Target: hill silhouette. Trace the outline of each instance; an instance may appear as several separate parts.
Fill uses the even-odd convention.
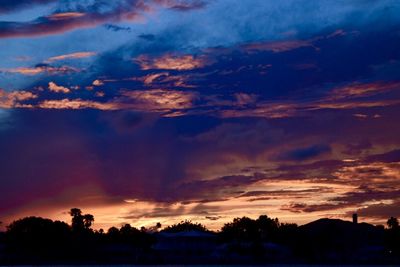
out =
[[[387,228],[364,223],[349,222],[337,219],[322,219],[300,226],[282,223],[278,219],[262,215],[257,220],[246,217],[236,218],[231,222],[227,223],[217,232],[210,231],[203,225],[189,221],[185,221],[163,228],[158,223],[154,227],[138,229],[128,224],[118,227],[111,227],[108,231],[91,229],[95,218],[90,214],[83,214],[81,210],[75,208],[70,210],[71,224],[38,217],[28,217],[17,220],[7,226],[7,231],[0,234],[0,264],[255,264],[278,263],[325,264],[400,264],[400,227],[396,218],[389,218]]]

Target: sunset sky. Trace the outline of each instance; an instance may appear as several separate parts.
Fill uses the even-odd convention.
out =
[[[0,220],[4,226],[14,219],[30,215],[68,220],[68,208],[77,207],[95,216],[95,229],[130,223],[135,226],[167,225],[186,219],[202,223],[215,230],[236,216],[258,217],[262,213],[283,221],[303,224],[322,217],[349,219],[354,211],[359,213],[360,221],[383,223],[391,216],[400,216],[400,0],[286,0],[282,1],[248,0],[0,0]]]

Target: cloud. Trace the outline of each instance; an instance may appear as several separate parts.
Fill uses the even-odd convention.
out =
[[[170,9],[184,12],[185,11],[189,11],[197,9],[201,9],[207,6],[207,1],[201,0],[155,0],[156,3],[163,5],[169,8]]]
[[[196,57],[192,55],[175,55],[167,54],[160,57],[150,57],[146,55],[142,55],[134,59],[134,63],[135,62],[140,65],[142,70],[152,70],[156,69],[163,70],[191,70],[204,67],[207,63],[206,59],[200,57]]]
[[[342,192],[334,190],[335,194],[325,199],[319,203],[312,201],[308,203],[304,202],[293,202],[287,205],[282,205],[282,210],[298,213],[302,212],[307,213],[334,210],[342,210],[348,208],[357,209],[363,212],[363,216],[369,216],[367,211],[371,212],[371,217],[379,217],[377,212],[378,208],[388,205],[388,201],[400,199],[400,190],[396,189],[400,186],[400,169],[399,161],[395,163],[382,163],[376,162],[367,164],[369,156],[359,161],[349,162],[340,167],[340,165],[330,171],[333,175],[331,184],[344,184],[355,187],[353,189]],[[390,216],[387,212],[382,211],[381,215]],[[393,206],[389,205],[386,211],[391,210]],[[377,213],[373,216],[372,213]]]
[[[200,91],[186,90],[186,88],[194,88],[198,86],[189,84],[191,75],[172,75],[166,71],[141,76],[123,79],[119,82],[140,82],[149,89],[129,90],[113,86],[114,90],[110,91],[109,98],[95,104],[98,99],[104,92],[94,92],[88,96],[93,99],[87,99],[92,105],[71,105],[81,108],[89,107],[93,109],[99,106],[102,111],[106,108],[112,110],[131,110],[163,113],[168,116],[206,115],[223,118],[260,117],[278,119],[306,116],[310,116],[314,112],[320,110],[357,110],[400,105],[400,101],[395,98],[370,99],[370,100],[346,98],[335,100],[324,96],[316,99],[306,100],[299,98],[293,98],[290,102],[286,100],[278,100],[269,101],[261,100],[262,96],[248,93],[235,93],[228,97],[224,95],[210,94],[204,94]],[[27,75],[35,75],[47,73],[54,75],[59,75],[77,72],[75,68],[65,66],[55,67],[45,64],[40,64],[33,68],[20,68],[13,70],[8,69],[7,71]],[[104,86],[108,83],[118,83],[118,80],[106,79],[102,78],[92,81],[93,86]],[[50,91],[68,93],[71,89],[58,87],[53,82],[49,87]],[[389,91],[395,91],[395,83],[387,82],[382,88],[390,88]],[[281,159],[289,157],[293,161],[294,155],[279,155]],[[79,102],[84,98],[78,95],[72,101]],[[311,153],[312,149],[316,150],[321,147],[315,147],[303,152],[303,154]],[[372,117],[379,120],[382,116],[374,116]],[[38,109],[48,105],[37,105]],[[324,149],[321,154],[329,151]],[[64,105],[57,105],[61,108]],[[367,83],[366,88],[370,88]],[[46,100],[41,98],[42,102]]]
[[[47,109],[75,109],[73,110],[80,109],[88,109],[109,110],[114,110],[119,109],[112,103],[102,103],[88,100],[76,99],[71,100],[69,99],[63,99],[61,100],[45,100],[41,102],[37,105],[38,108]]]
[[[29,100],[39,97],[31,92],[23,91],[16,91],[8,92],[0,88],[0,108],[6,109],[15,108],[21,108],[23,107],[28,108],[32,107],[31,105],[23,104],[23,102]]]
[[[314,47],[313,42],[308,40],[302,41],[304,40],[289,40],[285,41],[278,41],[253,43],[247,44],[242,46],[242,49],[246,51],[247,52],[253,53],[261,51],[270,51],[276,53],[280,53],[285,52],[304,47]]]
[[[319,145],[314,145],[304,148],[294,149],[290,151],[284,153],[279,156],[278,159],[281,160],[298,161],[307,160],[329,153],[331,153],[332,150],[330,146],[325,144],[317,144]]]
[[[97,79],[93,81],[92,85],[95,86],[100,86],[104,85],[104,82],[101,80]]]
[[[251,4],[245,1],[232,5],[229,0],[211,1],[207,8],[199,1],[147,1],[129,16],[133,1],[59,1],[54,13],[34,19],[16,17],[20,22],[0,23],[6,30],[0,33],[13,36],[39,36],[100,25],[89,31],[77,31],[63,36],[3,41],[10,58],[31,53],[32,59],[47,59],[52,63],[23,68],[20,62],[3,62],[11,71],[3,70],[1,82],[11,90],[1,93],[0,106],[10,115],[0,123],[12,125],[0,129],[0,164],[2,172],[0,215],[6,210],[14,212],[37,205],[43,212],[49,205],[56,210],[73,202],[84,203],[81,196],[129,206],[123,200],[147,201],[152,205],[139,211],[130,205],[126,215],[115,207],[111,222],[129,217],[167,220],[169,216],[194,216],[211,224],[216,217],[219,225],[238,215],[255,216],[266,209],[276,217],[291,215],[280,208],[299,212],[299,220],[310,220],[332,211],[339,214],[380,204],[389,205],[398,198],[399,127],[395,122],[399,113],[398,65],[388,63],[398,59],[398,29],[377,25],[362,28],[354,19],[349,27],[339,22],[354,13],[336,14],[350,5],[325,4],[292,1],[275,4],[256,0]],[[103,51],[92,60],[72,60],[92,56],[78,51]],[[143,25],[121,21],[149,18]],[[49,82],[53,83],[56,92],[47,90]],[[78,64],[67,68],[62,60]],[[359,34],[350,34],[348,27],[358,30]],[[27,81],[23,87],[15,83],[20,80]],[[168,9],[153,15],[161,6]],[[187,15],[181,12],[202,8]],[[93,90],[77,90],[72,85]],[[367,119],[358,119],[353,114],[360,114]],[[377,71],[381,64],[391,66]],[[303,17],[305,8],[311,16]],[[210,202],[218,202],[214,210]],[[23,77],[11,73],[31,75]]]
[[[293,204],[291,210],[300,212],[298,218],[310,220],[331,211],[339,214],[388,200],[378,200],[384,197],[396,196],[396,192],[389,192],[390,188],[399,188],[396,164],[378,163],[367,157],[373,154],[380,155],[382,151],[388,151],[398,143],[398,127],[376,121],[369,129],[377,129],[373,132],[365,131],[362,121],[354,123],[350,112],[348,117],[332,118],[332,113],[318,113],[314,117],[273,120],[257,119],[234,119],[226,120],[200,116],[184,117],[177,119],[163,119],[154,114],[112,110],[123,104],[134,106],[135,101],[124,95],[125,100],[109,97],[102,105],[83,99],[57,101],[46,103],[65,110],[32,109],[14,111],[17,128],[0,132],[0,147],[6,151],[27,151],[27,153],[10,153],[1,157],[0,165],[6,177],[0,190],[6,197],[0,208],[2,212],[16,206],[21,207],[45,198],[53,200],[59,192],[69,188],[67,195],[70,199],[79,199],[85,192],[79,193],[73,190],[84,184],[120,201],[127,199],[146,201],[165,210],[149,208],[139,211],[133,208],[130,214],[117,213],[119,217],[135,216],[142,218],[173,218],[163,216],[171,206],[171,215],[188,217],[220,216],[219,225],[239,214],[254,216],[267,207],[270,214],[288,216],[283,203]],[[315,144],[324,144],[329,142],[332,151],[325,160],[318,159],[305,163],[294,160],[282,163],[273,160],[279,152],[311,147]],[[372,150],[353,161],[344,161],[340,152],[352,139],[357,140],[361,131],[372,144]],[[194,204],[218,202],[219,210],[214,213],[205,207],[190,211]],[[24,176],[34,180],[36,185],[21,187],[17,181],[25,180]],[[186,207],[183,216],[172,212],[180,203]],[[20,198],[10,193],[18,188],[25,198]],[[394,140],[389,141],[386,134],[390,127]],[[295,209],[295,203],[302,203],[304,207]],[[83,110],[84,107],[104,110]],[[48,206],[45,199],[40,207]],[[36,173],[41,173],[39,178],[33,179]],[[371,185],[370,190],[360,185]],[[70,112],[64,108],[78,109]],[[46,146],[40,145],[48,139]],[[343,134],[337,135],[339,129]]]
[[[35,5],[43,5],[45,4],[57,2],[57,0],[21,0],[17,1],[9,0],[3,0],[1,1],[0,2],[0,14],[19,10],[28,8]]]
[[[371,163],[372,162],[382,162],[387,163],[400,162],[400,149],[396,149],[385,153],[379,154],[371,155],[366,158],[366,161]]]
[[[355,86],[351,85],[334,89],[328,96],[307,101],[298,98],[297,101],[258,101],[253,105],[247,109],[232,109],[226,108],[220,112],[220,116],[227,118],[232,117],[256,117],[279,118],[299,116],[319,110],[329,109],[340,110],[349,110],[363,108],[372,108],[377,107],[392,106],[400,104],[400,101],[396,98],[370,99],[372,100],[358,99],[363,97],[370,96],[386,92],[394,92],[398,89],[400,85],[397,81],[389,82],[378,81],[373,83],[359,83]]]
[[[386,190],[378,189],[371,189],[367,187],[368,188],[360,188],[360,192],[351,192],[347,193],[343,196],[339,196],[331,199],[333,200],[331,201],[335,201],[342,204],[345,203],[353,205],[357,205],[372,201],[378,201],[396,199],[400,198],[400,190],[390,189],[384,189]],[[372,185],[375,186],[377,185]]]
[[[131,105],[139,110],[155,111],[159,111],[177,109],[187,109],[192,107],[197,97],[197,93],[186,91],[180,91],[158,89],[146,90],[126,91],[121,94],[135,102]]]
[[[78,98],[73,99],[51,100],[41,100],[38,104],[32,105],[36,108],[49,109],[87,109],[110,110],[126,110],[150,112],[167,114],[175,110],[186,109],[192,107],[193,103],[197,98],[197,94],[193,92],[185,92],[169,90],[156,89],[152,90],[147,90],[143,91],[139,90],[133,91],[123,91],[120,96],[114,98],[106,102],[100,102],[92,100],[86,100]],[[71,89],[61,86],[59,86],[53,82],[49,82],[49,90],[56,93],[69,93]]]
[[[70,89],[62,86],[60,86],[53,82],[49,82],[48,87],[51,92],[58,93],[70,93],[71,91]]]
[[[78,52],[74,53],[68,54],[63,55],[55,56],[48,59],[47,62],[51,62],[63,60],[74,59],[78,59],[91,57],[96,55],[98,53],[94,52]]]
[[[129,79],[129,80],[136,81],[141,81],[145,86],[155,88],[175,88],[179,87],[184,88],[191,88],[196,87],[195,85],[191,85],[192,77],[189,75],[173,75],[168,72],[157,72],[159,73],[154,73],[141,77],[134,77]]]
[[[342,209],[353,205],[351,205],[344,203],[330,203],[316,204],[296,203],[289,203],[291,204],[281,206],[283,207],[280,208],[285,211],[289,211],[293,213],[300,213],[302,212],[309,213],[321,211],[325,211]]]
[[[36,36],[41,36],[54,34],[58,34],[76,29],[88,28],[109,22],[130,21],[137,21],[141,19],[143,14],[153,11],[156,6],[163,6],[167,8],[179,10],[189,10],[199,8],[200,1],[190,1],[186,6],[185,2],[174,0],[152,0],[148,1],[136,0],[123,0],[108,5],[108,10],[100,11],[96,3],[89,5],[84,8],[80,7],[80,11],[56,12],[49,15],[40,17],[32,21],[26,22],[0,22],[0,38],[10,38]]]
[[[256,174],[252,175],[235,175],[219,177],[213,179],[205,180],[199,180],[188,182],[183,183],[179,185],[177,189],[180,195],[174,197],[178,197],[181,200],[192,200],[190,201],[196,200],[198,201],[202,199],[214,199],[214,201],[220,199],[237,196],[237,192],[243,188],[243,187],[248,186],[266,178],[266,177],[260,174]]]
[[[378,82],[364,83],[358,83],[358,82],[336,88],[331,91],[326,99],[328,101],[333,101],[349,99],[355,98],[366,97],[387,92],[389,91],[396,90],[400,89],[400,82],[396,81],[392,81],[388,82],[384,81],[376,81]]]
[[[256,104],[258,96],[253,94],[240,93],[236,93],[235,96],[237,100],[237,104],[240,106],[244,106],[254,104]]]
[[[122,31],[131,32],[131,28],[129,27],[124,27],[112,24],[107,24],[103,26],[105,27],[105,28],[112,31],[117,32]]]
[[[59,67],[48,65],[50,64],[39,64],[33,67],[23,67],[8,69],[3,69],[0,71],[7,73],[12,73],[26,75],[30,76],[43,74],[47,74],[58,75],[65,74],[74,73],[79,71],[79,69],[69,66],[59,66]]]
[[[391,217],[400,217],[400,199],[396,199],[391,201],[389,202],[391,203],[384,203],[374,204],[364,208],[358,209],[357,212],[359,216],[376,218],[381,219],[387,219]]]
[[[285,196],[285,197],[289,196],[293,196],[297,197],[301,196],[305,196],[312,193],[319,194],[324,193],[333,192],[334,190],[328,187],[314,187],[309,189],[289,190],[278,190],[272,191],[274,190],[266,191],[249,191],[240,195],[240,196],[237,197],[253,197],[268,196],[272,197],[273,196]]]

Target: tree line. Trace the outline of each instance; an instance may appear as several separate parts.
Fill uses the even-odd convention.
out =
[[[139,229],[127,224],[120,227],[112,227],[105,231],[101,229],[95,231],[92,227],[95,220],[93,215],[83,213],[78,207],[68,211],[71,216],[71,224],[38,217],[28,217],[17,220],[8,225],[5,233],[0,234],[0,264],[5,264],[88,263],[175,263],[166,261],[154,247],[162,236],[172,237],[178,233],[192,232],[208,234],[210,251],[196,253],[204,256],[196,258],[184,254],[180,262],[195,263],[252,263],[280,262],[297,263],[331,263],[358,262],[365,257],[370,261],[372,256],[376,254],[373,259],[378,263],[400,263],[400,230],[398,218],[388,218],[387,227],[364,224],[353,225],[353,223],[336,220],[322,219],[304,226],[279,222],[278,218],[271,218],[264,214],[255,219],[244,217],[234,219],[215,232],[208,229],[203,224],[185,221],[162,228],[161,223],[149,228],[143,227]],[[181,242],[191,242],[186,240],[177,240]]]

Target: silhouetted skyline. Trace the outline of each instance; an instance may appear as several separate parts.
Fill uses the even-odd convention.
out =
[[[400,228],[398,219],[394,217],[388,218],[386,229],[384,225],[376,226],[363,223],[323,218],[301,226],[282,222],[277,218],[271,218],[266,215],[261,215],[256,219],[245,217],[237,217],[217,231],[212,231],[202,224],[186,220],[173,225],[163,226],[159,223],[149,228],[141,227],[140,229],[128,224],[107,229],[92,230],[93,222],[97,219],[91,214],[86,214],[78,208],[73,208],[68,212],[72,219],[69,223],[32,216],[16,220],[7,227],[7,233],[0,233],[0,264],[173,264],[268,264],[273,263],[322,264],[400,264]]]

